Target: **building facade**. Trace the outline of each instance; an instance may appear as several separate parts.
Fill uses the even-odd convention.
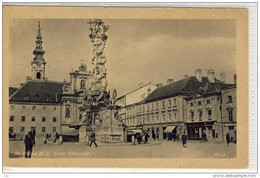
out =
[[[236,106],[237,100],[236,89],[236,85],[231,85],[233,86],[224,87],[221,93],[222,97],[222,108],[221,106],[222,113],[222,117],[223,137],[225,141],[226,137],[225,137],[228,132],[231,136],[232,140],[233,138],[235,142],[236,141],[237,133],[237,104]]]
[[[42,136],[48,134],[53,134],[61,132],[61,116],[62,102],[61,97],[63,82],[49,81],[47,80],[45,72],[46,62],[43,56],[45,52],[42,45],[43,43],[41,33],[40,21],[38,27],[38,34],[35,41],[36,45],[35,49],[33,52],[34,56],[35,56],[31,62],[31,76],[27,76],[27,80],[25,83],[21,84],[20,88],[16,88],[10,87],[9,90],[9,135],[15,136],[17,138],[23,138],[28,131],[32,131],[38,136]]]
[[[131,130],[147,130],[150,136],[153,132],[157,135],[157,139],[171,140],[175,136],[180,136],[183,132],[187,133],[189,139],[201,140],[206,135],[207,139],[210,140],[214,139],[221,142],[223,137],[226,133],[228,128],[229,130],[236,129],[230,125],[236,125],[235,119],[230,116],[231,112],[225,112],[220,108],[225,107],[230,111],[235,109],[235,102],[231,103],[222,103],[222,100],[226,100],[226,98],[230,98],[231,92],[234,101],[235,99],[235,92],[236,88],[234,84],[227,84],[216,79],[213,69],[209,70],[206,77],[202,77],[202,72],[200,69],[195,72],[195,77],[185,77],[184,79],[159,87],[143,100],[143,101],[128,105],[125,106],[126,117],[125,119],[126,131],[128,131],[128,141],[131,141]],[[230,117],[230,122],[226,123],[222,122],[227,120]],[[236,117],[233,113],[232,117]],[[225,130],[225,123],[227,127]]]
[[[62,82],[45,81],[29,80],[20,88],[10,96],[9,103],[9,112],[10,116],[9,121],[9,131],[17,135],[17,137],[23,137],[29,131],[33,131],[37,135],[42,135],[59,133],[61,132],[60,126],[61,114],[60,116],[62,103],[60,95],[62,91]]]
[[[34,56],[35,56],[31,62],[31,76],[26,77],[26,82],[20,86],[20,88],[9,87],[9,104],[10,108],[9,129],[9,135],[15,135],[19,138],[22,138],[30,129],[38,136],[46,135],[47,133],[53,135],[57,133],[64,135],[79,134],[69,132],[75,130],[74,128],[70,128],[71,125],[76,124],[82,120],[82,112],[83,101],[86,96],[86,88],[89,88],[90,82],[91,72],[87,70],[86,65],[82,62],[78,70],[75,70],[70,73],[70,81],[66,82],[48,81],[45,72],[46,66],[46,62],[44,58],[43,42],[42,40],[40,23],[39,21],[38,30],[38,34],[35,42],[36,46],[33,52]]]
[[[71,125],[76,124],[82,121],[83,116],[83,110],[80,108],[84,108],[83,107],[86,88],[89,88],[90,82],[91,72],[87,70],[86,64],[82,63],[81,64],[78,70],[76,70],[70,73],[70,81],[68,82],[64,81],[63,86],[62,98],[61,121],[62,134],[67,134],[74,130],[73,128],[70,128]]]
[[[128,112],[130,111],[126,111],[126,106],[129,106],[137,103],[144,100],[147,96],[151,94],[157,87],[157,86],[151,83],[146,84],[120,97],[116,100],[116,105],[120,106],[121,108],[121,110],[119,112],[120,117],[123,121],[125,124],[126,114]]]

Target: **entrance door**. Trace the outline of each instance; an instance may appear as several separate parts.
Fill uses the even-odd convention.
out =
[[[156,135],[158,141],[159,139],[159,128],[157,126],[156,131]]]
[[[194,140],[198,140],[199,138],[199,127],[197,126],[189,126],[188,128],[187,126],[188,138]]]
[[[166,128],[167,127],[163,127],[163,139],[165,140],[167,137],[165,132],[164,132]]]

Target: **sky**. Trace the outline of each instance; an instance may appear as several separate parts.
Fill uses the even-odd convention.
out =
[[[184,75],[195,76],[195,69],[203,69],[203,75],[206,75],[208,69],[214,69],[216,77],[220,79],[220,73],[225,71],[227,83],[233,83],[233,76],[236,72],[236,24],[235,20],[212,19],[212,20],[189,19],[153,20],[119,20],[103,19],[106,25],[110,26],[108,33],[108,40],[105,49],[108,86],[110,90],[116,88],[119,97],[137,88],[141,82],[144,84],[151,82],[155,84],[160,83],[166,84],[167,79],[174,78],[175,81],[183,79]],[[57,81],[69,80],[69,73],[79,67],[81,60],[85,60],[89,71],[93,69],[91,62],[93,46],[88,36],[90,33],[89,28],[88,19],[75,19],[71,20],[57,19],[40,19],[42,31],[43,43],[43,47],[45,51],[44,57],[46,61],[46,75],[48,80]],[[39,19],[32,20],[16,19],[10,24],[10,44],[9,48],[11,52],[10,59],[12,65],[10,65],[10,86],[17,87],[22,83],[26,81],[26,76],[30,76],[31,62],[34,57],[33,52],[35,48],[35,43]]]

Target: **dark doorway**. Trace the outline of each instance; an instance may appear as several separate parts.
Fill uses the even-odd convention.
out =
[[[164,141],[167,137],[166,133],[164,131],[166,128],[167,127],[163,127],[163,137]]]

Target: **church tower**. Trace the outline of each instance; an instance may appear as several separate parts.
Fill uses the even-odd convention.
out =
[[[46,79],[45,74],[45,66],[46,64],[45,60],[43,56],[45,52],[43,49],[42,42],[43,44],[41,33],[40,21],[39,23],[38,26],[38,35],[37,35],[35,43],[36,43],[36,47],[33,53],[35,57],[34,58],[31,62],[31,79],[34,80],[42,80]]]

